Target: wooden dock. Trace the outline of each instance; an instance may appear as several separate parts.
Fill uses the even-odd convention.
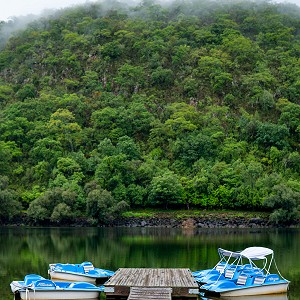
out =
[[[136,299],[142,300],[151,299],[162,300],[174,298],[196,298],[199,294],[199,287],[197,283],[194,279],[190,270],[188,269],[178,269],[170,268],[166,269],[138,268],[121,268],[116,271],[116,273],[104,284],[105,288],[106,299],[127,299],[131,300]]]
[[[137,287],[133,287],[130,289],[130,293],[128,299],[129,300],[142,300],[140,299],[147,300],[145,299],[154,300],[170,300],[173,298],[171,297],[172,289],[170,288],[147,288]]]

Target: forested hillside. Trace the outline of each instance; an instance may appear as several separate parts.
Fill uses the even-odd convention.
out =
[[[0,23],[0,220],[6,223],[23,212],[34,223],[69,221],[80,218],[90,219],[91,224],[106,222],[128,208],[145,208],[150,207],[183,209],[190,208],[205,209],[270,210],[273,222],[288,222],[296,218],[300,201],[300,8],[289,4],[273,4],[268,1],[209,1],[205,0],[175,1],[164,5],[148,0],[132,6],[109,0],[59,11],[54,15],[36,20],[22,30],[11,33],[18,20]]]

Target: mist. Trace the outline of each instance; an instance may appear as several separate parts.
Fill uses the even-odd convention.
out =
[[[96,15],[100,17],[105,15],[108,11],[117,9],[121,11],[123,10],[126,14],[134,16],[143,15],[142,9],[140,10],[143,4],[149,5],[154,4],[158,4],[162,6],[168,7],[180,5],[186,5],[186,14],[193,14],[193,11],[188,9],[189,5],[193,10],[193,4],[201,3],[203,8],[207,7],[208,10],[213,9],[221,5],[231,5],[245,3],[245,5],[255,2],[262,3],[271,3],[280,5],[295,6],[297,15],[300,11],[300,0],[52,0],[51,2],[43,0],[27,0],[26,2],[23,0],[11,0],[5,5],[5,9],[0,10],[0,49],[4,47],[8,39],[17,31],[25,29],[30,23],[47,18],[58,18],[68,10],[80,7],[88,9],[90,7],[95,10]],[[15,10],[9,7],[13,4],[15,4]],[[19,8],[15,3],[20,2]]]
[[[6,21],[15,19],[17,17],[28,18],[29,15],[32,18],[36,17],[40,15],[44,15],[52,11],[81,4],[88,4],[100,2],[104,2],[100,0],[50,0],[52,1],[44,0],[10,0],[1,6],[0,15],[0,21]],[[279,3],[291,3],[296,4],[300,7],[300,0],[272,0],[268,2]],[[143,1],[133,0],[120,0],[129,5],[133,5],[137,4]],[[153,2],[164,3],[170,2],[173,0],[159,0]]]

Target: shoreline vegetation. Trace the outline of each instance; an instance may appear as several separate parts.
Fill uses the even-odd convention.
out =
[[[73,227],[155,227],[193,229],[202,228],[277,228],[281,227],[286,228],[296,228],[300,227],[300,223],[299,219],[295,220],[291,223],[287,224],[277,223],[271,222],[269,218],[270,213],[264,212],[227,211],[221,211],[175,210],[165,211],[159,210],[137,210],[133,211],[128,211],[114,219],[97,224],[92,220],[84,218],[79,218],[71,221],[57,222],[47,222],[36,224],[31,223],[29,219],[24,215],[14,220],[10,223],[0,224],[3,226],[21,226],[38,227],[42,226],[57,227],[62,227],[66,226]]]

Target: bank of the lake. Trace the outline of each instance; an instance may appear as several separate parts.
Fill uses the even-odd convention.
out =
[[[123,214],[123,216],[111,222],[111,226],[141,227],[165,227],[176,228],[180,227],[187,228],[241,228],[264,227],[273,227],[277,224],[272,224],[269,220],[269,215],[264,212],[245,212],[223,211],[200,211],[189,210],[185,211],[131,211]],[[294,227],[297,223],[293,223]]]
[[[32,224],[25,215],[17,219],[15,219],[10,223],[0,225],[33,226],[56,226],[87,227],[155,227],[178,228],[275,228],[282,227],[289,228],[300,227],[300,219],[290,223],[279,223],[277,224],[270,221],[269,217],[269,213],[265,212],[231,211],[213,211],[183,210],[136,210],[132,211],[129,211],[116,218],[110,220],[106,220],[101,223],[97,223],[90,219],[80,218],[71,221],[59,222],[48,222]]]

